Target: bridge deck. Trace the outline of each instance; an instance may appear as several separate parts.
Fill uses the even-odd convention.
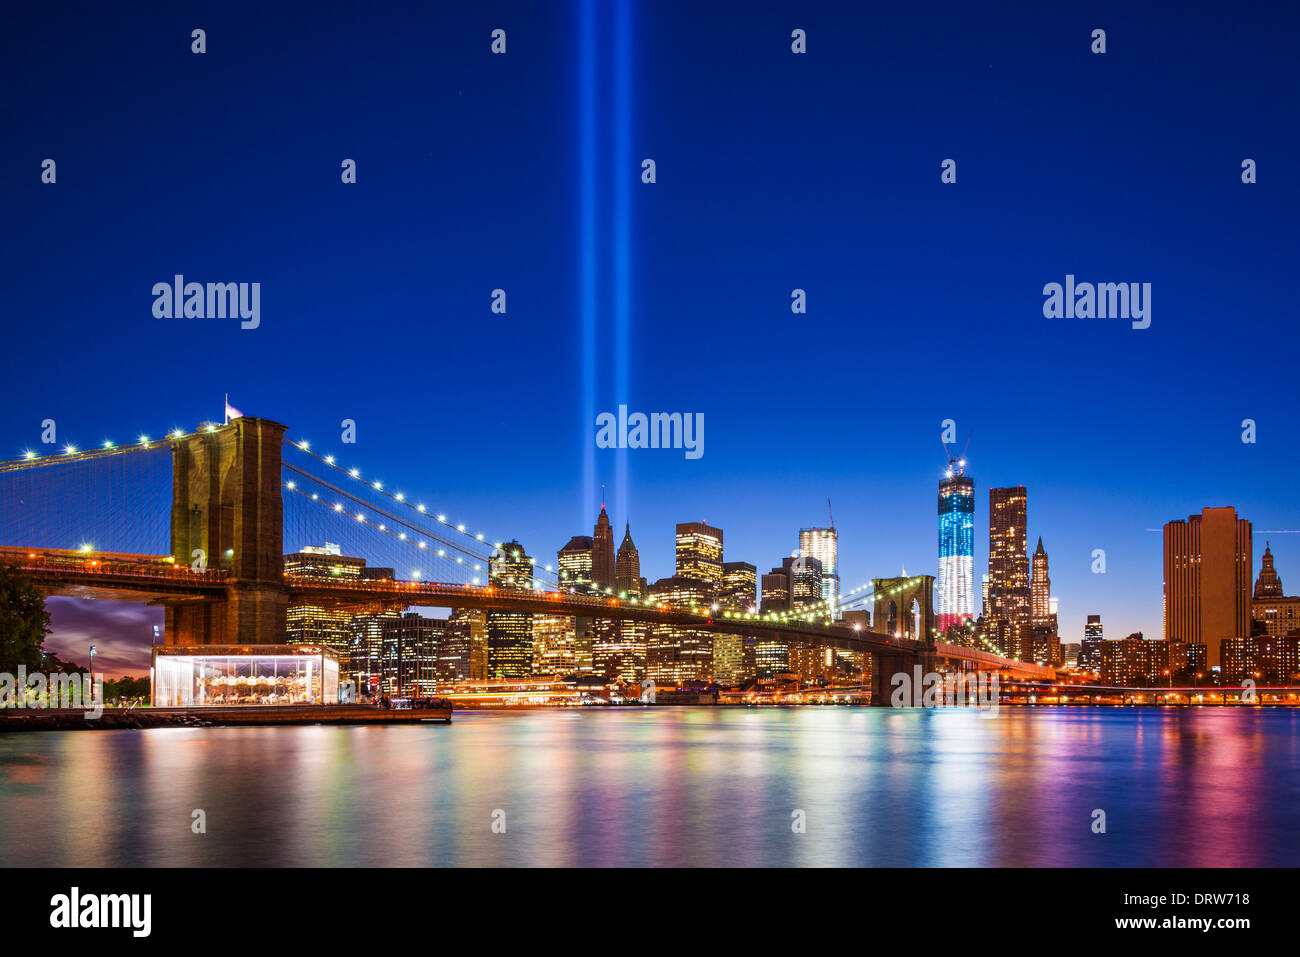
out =
[[[937,660],[967,663],[970,667],[1005,671],[1040,679],[1054,679],[1056,669],[1001,657],[982,650],[939,642],[927,647],[916,641],[839,623],[791,620],[779,621],[734,615],[708,609],[694,610],[632,602],[612,597],[435,582],[351,580],[335,581],[287,575],[282,581],[291,603],[359,610],[419,606],[475,609],[639,621],[823,646],[868,653],[933,654]],[[240,584],[217,568],[198,571],[161,556],[100,555],[0,546],[0,560],[23,567],[47,594],[162,604],[223,600],[229,586]]]

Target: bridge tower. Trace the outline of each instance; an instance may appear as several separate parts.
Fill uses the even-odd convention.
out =
[[[277,644],[285,642],[288,592],[283,580],[283,504],[281,484],[282,440],[286,426],[266,419],[243,417],[213,431],[196,433],[173,440],[173,500],[171,522],[171,551],[178,565],[204,561],[209,568],[223,568],[229,577],[225,602],[168,603],[166,615],[166,639],[169,644]]]
[[[876,631],[896,637],[909,639],[932,645],[934,641],[933,629],[934,625],[933,600],[934,576],[921,575],[905,578],[873,579],[874,593],[873,627]]]

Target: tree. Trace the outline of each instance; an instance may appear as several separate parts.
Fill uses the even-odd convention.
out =
[[[0,671],[15,675],[20,665],[34,671],[40,667],[44,639],[49,630],[50,617],[45,608],[44,596],[27,575],[14,566],[0,563]]]
[[[104,694],[106,699],[118,698],[129,699],[140,697],[148,699],[151,690],[148,678],[142,678],[128,676],[116,679],[107,679],[104,684]]]

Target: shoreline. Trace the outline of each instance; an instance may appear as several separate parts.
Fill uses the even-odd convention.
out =
[[[168,708],[104,709],[100,717],[90,718],[83,709],[5,709],[0,712],[0,734],[45,731],[137,730],[155,728],[195,728],[244,726],[277,727],[316,725],[367,725],[451,723],[452,707],[420,709],[385,709],[364,705],[285,705],[281,706],[208,706],[200,708]]]

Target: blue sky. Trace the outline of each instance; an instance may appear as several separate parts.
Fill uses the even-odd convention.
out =
[[[954,418],[977,484],[976,571],[986,569],[988,486],[1027,485],[1031,542],[1045,540],[1064,638],[1078,640],[1086,613],[1101,613],[1109,635],[1160,629],[1160,524],[1210,505],[1232,504],[1256,525],[1255,567],[1269,537],[1285,583],[1300,581],[1300,537],[1300,515],[1289,489],[1300,459],[1292,440],[1297,186],[1295,12],[1266,5],[1053,11],[944,4],[886,11],[834,4],[573,3],[422,5],[386,11],[333,3],[294,13],[238,3],[123,13],[90,5],[4,12],[4,271],[7,394],[0,429],[6,459],[38,443],[44,418],[81,445],[220,417],[222,397],[419,494],[492,537],[515,538],[549,561],[571,535],[587,532],[604,493],[619,530],[629,518],[648,578],[670,574],[674,523],[704,519],[726,530],[726,558],[774,566],[833,499],[846,589],[874,576],[935,571],[940,421]],[[588,411],[614,411],[621,401],[632,410],[704,413],[705,453],[594,450]],[[179,273],[192,280],[261,282],[261,328],[244,332],[230,320],[154,319],[150,287]],[[1042,287],[1071,273],[1081,281],[1152,283],[1152,324],[1044,318]],[[93,628],[129,662],[146,652],[151,611],[57,604],[56,638],[79,648]],[[343,418],[357,421],[357,445],[339,445]],[[507,54],[489,52],[493,28],[507,30]],[[1106,549],[1107,574],[1090,574],[1092,549]],[[790,52],[792,29],[807,30],[807,55]],[[807,315],[790,313],[794,288],[807,290]],[[207,30],[207,53],[189,52],[194,27]],[[340,183],[342,159],[357,160],[357,183]],[[943,159],[957,160],[957,183],[939,182]],[[57,183],[39,182],[44,158],[57,160]],[[1089,52],[1096,27],[1107,30],[1107,54]],[[1258,163],[1258,183],[1241,183],[1242,159]],[[1242,419],[1257,421],[1258,443],[1242,444]],[[506,315],[489,311],[495,288],[507,291]],[[639,181],[645,157],[656,160],[657,183]],[[582,98],[585,48],[593,92]]]

